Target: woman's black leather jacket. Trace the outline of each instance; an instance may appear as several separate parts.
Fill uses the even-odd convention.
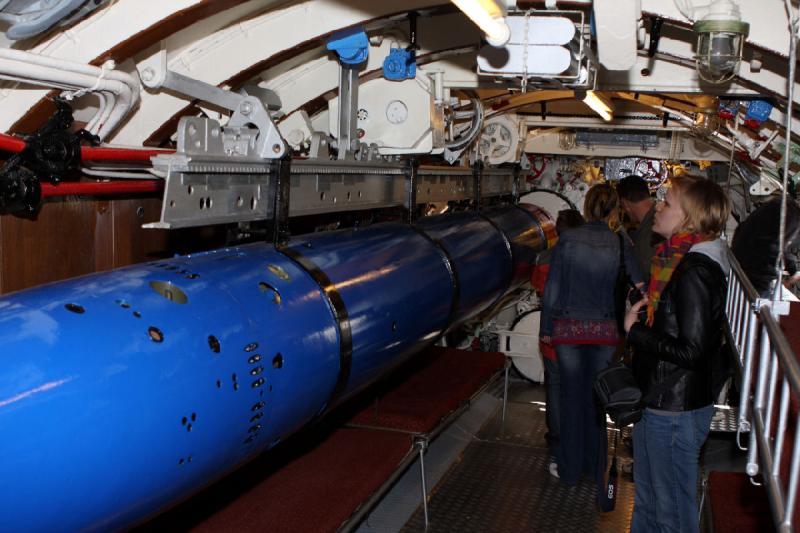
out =
[[[706,255],[689,251],[680,262],[662,293],[652,328],[636,322],[628,333],[628,341],[634,350],[633,371],[645,397],[654,386],[665,381],[674,373],[684,369],[681,377],[666,390],[645,402],[647,407],[669,411],[683,411],[696,409],[713,403],[719,379],[727,364],[727,352],[724,348],[726,277],[718,263]]]

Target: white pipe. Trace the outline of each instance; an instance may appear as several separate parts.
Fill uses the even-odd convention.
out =
[[[113,93],[103,91],[105,92],[97,92],[94,94],[101,95],[105,100],[105,107],[97,112],[95,116],[96,120],[91,129],[87,128],[87,130],[96,135],[100,136],[100,129],[104,124],[108,124],[111,120],[109,118],[114,111],[115,107],[117,104],[117,96]]]
[[[81,172],[89,176],[101,178],[127,179],[148,180],[157,180],[163,178],[155,177],[147,172],[128,172],[116,170],[108,170],[90,169],[86,167],[81,167]]]
[[[118,97],[113,100],[114,104],[108,114],[106,119],[101,123],[102,117],[98,119],[98,126],[97,135],[102,139],[124,118],[132,107],[138,95],[138,91],[131,91],[131,86],[117,79],[100,77],[100,69],[96,69],[97,75],[92,75],[62,70],[51,66],[46,66],[36,63],[30,63],[0,58],[0,72],[35,82],[46,82],[53,86],[112,93]]]
[[[98,67],[38,54],[9,49],[0,49],[0,72],[13,75],[22,81],[29,83],[42,84],[63,89],[102,93],[100,108],[87,126],[87,130],[103,138],[111,132],[122,120],[139,99],[139,84],[131,75],[106,67]]]
[[[139,84],[134,77],[125,72],[109,68],[104,68],[77,62],[39,54],[32,53],[14,49],[4,48],[0,48],[0,58],[9,59],[37,65],[51,67],[66,71],[98,77],[102,75],[104,79],[112,79],[126,84],[132,91],[136,93],[138,99]]]
[[[85,129],[91,133],[95,133],[101,115],[105,115],[108,111],[109,112],[107,99],[105,93],[101,92],[97,92],[93,94],[95,94],[98,98],[99,103],[98,107],[98,111],[94,114],[93,118],[86,124]]]

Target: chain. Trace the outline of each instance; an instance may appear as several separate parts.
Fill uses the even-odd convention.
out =
[[[525,14],[523,48],[523,75],[521,83],[521,91],[523,94],[527,92],[528,76],[528,72],[527,65],[528,61],[529,23],[531,12],[531,10],[527,10]]]

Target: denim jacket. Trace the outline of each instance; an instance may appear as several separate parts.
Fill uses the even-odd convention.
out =
[[[540,336],[551,336],[553,332],[553,320],[561,318],[584,320],[604,320],[615,319],[615,308],[613,294],[619,267],[619,238],[603,221],[593,221],[564,233],[555,246],[550,261],[550,270],[545,288],[541,314]],[[625,237],[624,255],[626,270],[633,282],[639,284],[643,279],[630,242]]]

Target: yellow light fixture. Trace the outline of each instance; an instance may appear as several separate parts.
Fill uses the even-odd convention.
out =
[[[613,108],[610,100],[602,95],[592,90],[588,90],[582,100],[587,105],[601,117],[604,121],[608,122],[613,119]]]
[[[510,40],[510,29],[505,20],[505,14],[504,9],[493,0],[452,0],[453,3],[485,33],[486,39],[489,44],[496,47],[504,46]]]

